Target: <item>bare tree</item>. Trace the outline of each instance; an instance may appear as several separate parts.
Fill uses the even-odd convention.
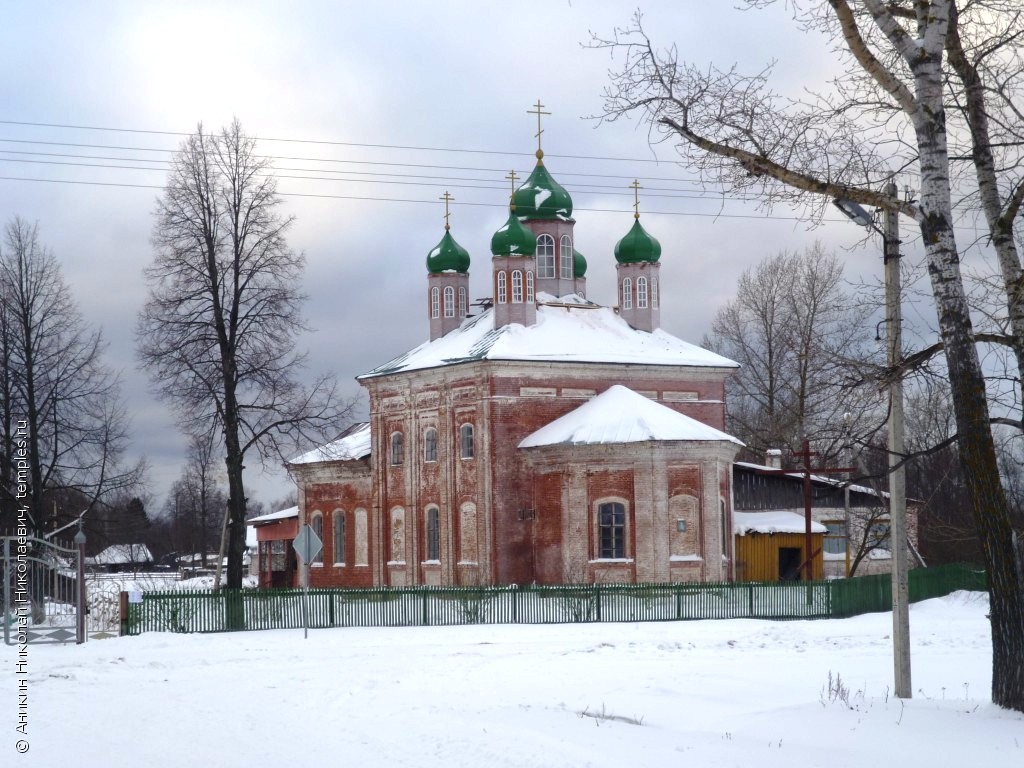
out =
[[[718,311],[706,342],[711,348],[740,363],[740,370],[727,381],[730,430],[760,459],[767,448],[782,448],[789,455],[799,450],[804,439],[811,441],[822,462],[839,460],[850,430],[856,429],[858,441],[863,443],[880,424],[877,385],[865,386],[862,370],[869,355],[862,308],[844,288],[840,263],[833,254],[826,253],[819,242],[801,254],[781,252],[744,271],[738,282],[736,296]]]
[[[226,496],[217,481],[216,463],[219,459],[217,434],[215,430],[208,430],[203,433],[194,433],[189,436],[187,463],[180,478],[173,484],[168,495],[166,512],[173,522],[175,547],[182,553],[199,554],[201,567],[207,567],[207,559],[214,542],[218,541],[226,508]]]
[[[36,536],[49,529],[53,511],[45,496],[64,489],[75,489],[93,505],[108,493],[138,484],[144,464],[127,467],[121,463],[127,439],[128,422],[120,400],[118,378],[102,363],[103,343],[99,330],[89,330],[79,314],[54,255],[39,243],[38,228],[16,217],[6,225],[5,247],[0,248],[0,347],[4,365],[0,390],[3,427],[2,474],[9,497],[14,476],[12,452],[21,440],[28,474],[28,504]]]
[[[182,143],[173,161],[168,183],[157,203],[153,239],[156,255],[146,273],[150,295],[141,313],[137,336],[141,359],[166,399],[179,406],[187,431],[200,431],[214,424],[223,442],[228,488],[228,588],[241,588],[245,533],[246,501],[243,478],[246,457],[257,452],[261,459],[280,458],[301,439],[323,439],[343,415],[336,401],[334,381],[326,376],[307,383],[299,381],[305,356],[296,351],[295,338],[302,331],[300,282],[305,259],[287,246],[286,235],[294,220],[280,212],[281,201],[266,160],[255,154],[254,145],[237,120],[216,135],[205,134],[201,126]]]
[[[1024,120],[1020,107],[1024,21],[1017,0],[789,0],[797,23],[830,34],[845,64],[844,73],[823,92],[788,101],[769,89],[770,69],[751,75],[681,62],[675,49],[656,50],[639,23],[604,43],[626,56],[607,93],[606,112],[610,119],[637,111],[676,143],[683,158],[709,179],[733,190],[757,188],[766,206],[782,201],[807,206],[810,214],[822,212],[830,199],[842,198],[906,215],[918,224],[923,241],[956,419],[959,454],[988,571],[993,642],[993,701],[1024,712],[1024,594],[1006,497],[1000,480],[983,375],[963,280],[955,230],[954,185],[973,177],[1004,278],[1003,291],[1012,333],[1007,339],[1024,371],[1024,285],[1014,234],[1024,196],[1024,166],[1020,163]],[[894,174],[907,170],[920,175],[920,201],[903,200],[878,191]],[[749,6],[766,6],[771,0],[750,0]]]

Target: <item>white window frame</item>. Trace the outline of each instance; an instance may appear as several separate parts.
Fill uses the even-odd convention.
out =
[[[507,303],[507,277],[505,271],[499,271],[497,274],[497,287],[496,289],[497,295],[496,299],[498,304],[503,304]]]
[[[440,509],[435,505],[431,505],[426,508],[425,513],[425,543],[424,552],[426,561],[435,562],[440,561]]]
[[[622,309],[627,310],[632,309],[632,282],[631,278],[627,277],[623,279],[621,288],[622,294]]]
[[[648,287],[647,278],[643,276],[639,276],[636,280],[636,305],[638,309],[646,309],[648,305]]]
[[[553,278],[556,276],[555,271],[555,242],[553,237],[549,234],[543,233],[537,239],[536,257],[537,271],[538,278]]]
[[[560,276],[564,279],[573,279],[573,260],[572,245],[570,237],[566,234],[560,238]]]
[[[533,302],[535,298],[534,273],[531,269],[526,272],[526,302]]]
[[[440,317],[440,288],[435,286],[431,289],[430,306],[432,319],[436,319]]]
[[[522,303],[523,299],[523,274],[521,270],[514,270],[511,274],[511,303]]]
[[[474,458],[475,452],[475,441],[474,428],[471,423],[465,423],[460,426],[459,431],[459,451],[461,459],[470,459]]]
[[[451,285],[444,288],[444,298],[443,305],[445,318],[453,318],[455,315],[455,289]]]
[[[344,566],[346,563],[345,541],[346,529],[346,523],[345,512],[339,509],[334,511],[332,515],[332,523],[333,557],[335,566]]]
[[[430,427],[424,431],[424,463],[434,463],[438,461],[438,443],[437,438],[438,434],[436,428]]]
[[[468,312],[467,289],[464,287],[459,287],[458,296],[458,317],[463,318],[467,316]]]
[[[659,309],[659,282],[657,277],[652,277],[651,284],[651,305],[653,309]]]

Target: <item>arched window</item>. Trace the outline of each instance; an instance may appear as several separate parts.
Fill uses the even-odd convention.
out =
[[[452,285],[444,288],[444,315],[447,319],[455,316],[455,291]]]
[[[390,454],[390,463],[395,466],[403,464],[404,447],[403,444],[403,436],[401,432],[396,432],[391,435]]]
[[[534,274],[532,270],[526,272],[526,302],[533,302],[535,298],[534,287]]]
[[[345,544],[346,522],[344,510],[336,510],[333,515],[332,525],[333,527],[333,556],[335,565],[344,565],[346,561]]]
[[[465,287],[459,287],[458,304],[458,318],[464,318],[468,314],[467,297],[467,292]]]
[[[651,304],[652,308],[657,309],[659,308],[659,283],[657,277],[653,277],[651,283]]]
[[[315,512],[311,519],[311,527],[319,539],[323,540],[323,517],[321,513]],[[319,553],[314,558],[311,565],[323,565],[323,550],[321,549]]]
[[[632,309],[632,283],[631,279],[627,277],[622,282],[622,292],[621,303],[622,309],[629,310],[627,309]]]
[[[424,437],[424,462],[437,462],[437,431],[433,427],[426,430]]]
[[[440,315],[440,291],[438,287],[433,287],[431,290],[430,303],[431,301],[431,318],[437,319]]]
[[[598,527],[599,531],[598,550],[598,557],[602,559],[625,559],[625,528],[626,524],[625,505],[620,502],[605,502],[598,505]]]
[[[436,561],[440,560],[440,542],[439,511],[437,507],[428,507],[426,511],[426,560],[431,561]]]
[[[499,271],[497,274],[497,303],[502,304],[507,303],[507,287],[506,283],[507,279],[505,271]]]
[[[561,278],[566,279],[573,279],[573,259],[571,239],[568,235],[563,235],[560,239],[560,244],[559,261],[560,265],[559,269]]]
[[[460,457],[464,459],[469,459],[474,457],[474,437],[472,424],[465,424],[460,427]]]
[[[637,308],[642,309],[647,308],[648,301],[647,278],[642,276],[639,276],[636,281],[636,300]]]
[[[511,299],[512,303],[522,303],[523,299],[523,273],[519,270],[514,270],[511,275],[512,290],[511,291]]]
[[[536,259],[537,265],[537,273],[539,278],[555,278],[555,269],[554,240],[552,236],[548,234],[542,234],[537,239]]]

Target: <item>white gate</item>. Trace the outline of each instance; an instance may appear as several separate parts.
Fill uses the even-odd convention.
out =
[[[33,537],[2,537],[3,563],[3,621],[4,640],[6,644],[84,641],[85,589],[80,580],[82,568],[80,549],[73,546],[62,546],[54,542]]]

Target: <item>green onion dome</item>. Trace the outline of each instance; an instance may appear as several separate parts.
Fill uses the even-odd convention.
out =
[[[618,263],[658,262],[661,252],[661,246],[659,242],[645,231],[637,218],[632,228],[615,246],[614,255]]]
[[[571,217],[573,206],[571,198],[567,191],[554,180],[540,160],[524,184],[513,193],[512,203],[517,216],[527,219],[567,219]]]
[[[464,273],[468,271],[470,264],[470,256],[467,250],[457,243],[446,228],[445,234],[441,240],[427,255],[426,264],[429,273],[434,274],[449,271]]]
[[[581,278],[585,277],[587,266],[586,260],[580,252],[573,248],[573,272],[575,278]]]
[[[521,224],[516,212],[511,213],[505,224],[492,236],[491,245],[491,251],[494,256],[533,256],[536,250],[536,240],[534,235]]]

